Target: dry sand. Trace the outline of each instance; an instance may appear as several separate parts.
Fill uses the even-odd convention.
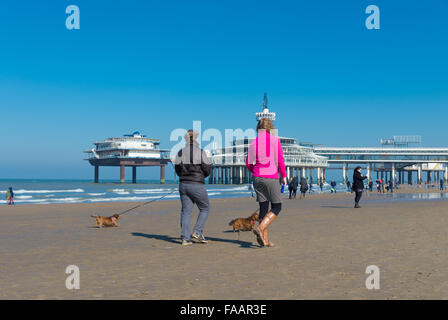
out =
[[[181,247],[180,238],[179,201],[160,201],[138,209],[122,217],[119,228],[93,229],[94,221],[89,214],[107,215],[132,207],[132,203],[118,203],[0,206],[0,299],[448,299],[448,200],[399,202],[371,201],[381,196],[363,197],[360,210],[352,208],[353,194],[313,195],[304,200],[284,200],[283,211],[271,227],[271,240],[278,245],[274,248],[259,248],[252,232],[242,232],[239,242],[227,224],[232,218],[249,216],[257,207],[254,199],[213,199],[205,234],[211,243]],[[65,286],[65,267],[76,264],[80,269],[80,290],[68,290]],[[380,290],[369,290],[365,288],[366,268],[369,264],[380,267]],[[413,190],[400,190],[405,193]]]

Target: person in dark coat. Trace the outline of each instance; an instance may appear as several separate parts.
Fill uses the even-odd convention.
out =
[[[361,198],[364,187],[364,182],[362,181],[367,178],[366,176],[362,176],[361,171],[361,167],[359,166],[354,169],[353,180],[352,188],[355,193],[355,208],[362,208],[359,206],[359,202]]]
[[[185,135],[186,145],[183,149],[179,151],[174,161],[176,174],[179,176],[179,190],[182,207],[181,212],[181,231],[182,245],[188,245],[192,243],[191,241],[192,237],[196,242],[208,243],[203,234],[204,229],[209,213],[209,200],[205,184],[205,178],[209,176],[211,172],[211,164],[204,150],[200,149],[197,139],[199,135],[197,132],[190,129]],[[190,223],[194,204],[196,204],[200,211],[192,235]]]
[[[293,177],[290,182],[288,186],[289,192],[289,199],[294,198],[296,198],[296,194],[298,187],[298,179],[297,177]]]
[[[300,188],[301,194],[300,198],[305,198],[306,191],[308,190],[308,186],[307,179],[303,177],[302,176],[300,183]]]
[[[331,186],[331,193],[334,193],[332,192],[336,193],[336,185],[337,185],[335,181],[333,179],[330,184]]]

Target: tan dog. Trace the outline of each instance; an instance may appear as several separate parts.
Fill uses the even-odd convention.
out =
[[[234,233],[237,229],[238,231],[238,239],[239,241],[240,230],[246,230],[250,231],[254,228],[255,224],[255,221],[258,221],[259,217],[258,213],[254,212],[250,217],[246,218],[239,218],[232,220],[228,225],[233,227],[233,231]]]
[[[109,227],[113,226],[114,227],[119,227],[119,225],[117,222],[118,219],[119,221],[119,215],[117,214],[115,214],[109,217],[93,215],[90,216],[96,219],[96,227],[100,228],[104,226]]]

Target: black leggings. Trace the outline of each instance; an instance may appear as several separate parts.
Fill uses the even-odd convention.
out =
[[[362,195],[362,191],[356,191],[355,194],[356,192],[355,199],[355,203],[359,203],[360,200]]]
[[[266,202],[259,202],[260,211],[259,216],[259,220],[261,221],[269,211],[269,201],[264,201]],[[272,203],[271,206],[271,212],[273,212],[277,217],[279,213],[280,213],[282,205],[282,203]]]

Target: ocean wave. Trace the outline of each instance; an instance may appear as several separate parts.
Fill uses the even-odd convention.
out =
[[[135,196],[131,196],[129,197],[116,197],[102,198],[98,198],[86,199],[87,202],[100,202],[119,201],[142,201],[156,199],[161,198],[161,196],[149,196],[143,197]],[[164,199],[171,198],[179,198],[179,195],[175,194],[177,195],[168,195],[164,197]]]
[[[24,199],[30,199],[33,197],[31,196],[15,196],[14,199],[16,200],[18,200],[21,199],[19,200]]]
[[[92,196],[99,196],[107,194],[105,192],[103,193],[87,193],[87,195]]]
[[[136,194],[143,194],[160,193],[164,193],[173,191],[173,189],[169,188],[159,188],[155,189],[133,189],[132,192]]]
[[[59,189],[51,190],[29,190],[25,189],[13,190],[15,194],[37,194],[56,193],[81,193],[85,192],[83,189],[79,188],[78,189],[58,190]],[[6,193],[6,191],[3,191],[3,193]]]
[[[208,189],[210,191],[219,191],[223,192],[240,191],[247,190],[249,193],[248,186],[240,186],[242,187],[225,188],[220,189],[216,189],[212,188]]]

